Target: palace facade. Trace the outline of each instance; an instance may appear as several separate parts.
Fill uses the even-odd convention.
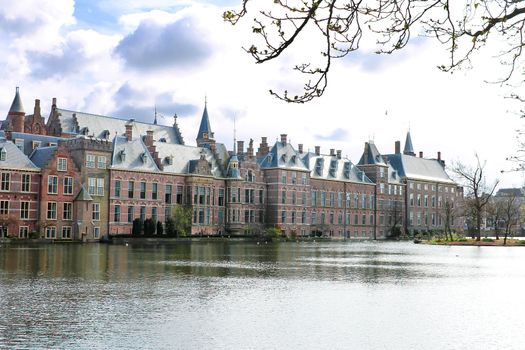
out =
[[[192,211],[190,235],[220,235],[259,234],[272,227],[289,236],[321,235],[344,238],[385,238],[402,232],[442,230],[446,227],[461,231],[463,224],[451,211],[463,197],[462,189],[447,174],[440,153],[433,159],[415,156],[409,131],[402,152],[398,141],[393,154],[381,154],[373,142],[366,142],[362,157],[357,164],[342,156],[340,150],[331,149],[325,154],[317,145],[313,152],[305,151],[303,145],[292,146],[285,133],[271,146],[264,136],[256,150],[252,139],[245,148],[244,141],[236,141],[233,152],[215,140],[206,104],[196,138],[196,146],[186,146],[174,115],[173,125],[158,125],[156,119],[151,123],[92,114],[60,108],[54,98],[47,122],[41,114],[40,101],[36,100],[32,116],[25,114],[18,87],[13,102],[0,131],[0,235],[12,237],[96,241],[108,236],[131,233],[133,220],[138,219],[164,223],[176,213],[175,206],[181,206]]]

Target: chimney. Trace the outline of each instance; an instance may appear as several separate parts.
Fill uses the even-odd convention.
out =
[[[287,134],[282,134],[280,135],[281,137],[281,143],[284,145],[286,145],[287,141]]]
[[[298,151],[301,155],[303,152],[303,144],[298,144]]]
[[[337,152],[337,159],[341,159],[341,155],[342,151],[340,150],[335,151]]]
[[[335,149],[330,149],[330,156],[335,156]]]
[[[441,161],[441,153],[439,150],[437,153],[437,160],[440,161]]]
[[[315,146],[315,155],[319,156],[320,154],[320,146]]]
[[[244,141],[237,141],[237,154],[241,155],[242,154],[244,153]]]
[[[423,153],[421,150],[419,153],[419,157],[422,158],[423,158]]]
[[[257,157],[262,157],[269,153],[269,149],[267,141],[267,137],[262,137],[261,140],[262,140],[259,146],[258,150],[256,154]]]
[[[57,99],[58,98],[54,97],[52,99],[52,106],[53,108],[56,107],[57,103]]]
[[[253,157],[253,139],[250,139],[247,149],[247,154],[249,157]]]
[[[153,146],[153,130],[147,130],[146,133],[145,143],[148,148]],[[127,132],[127,129],[126,130]]]
[[[126,130],[125,133],[128,142],[132,140],[132,133],[133,123],[133,119],[129,119],[131,120],[125,125]]]
[[[400,154],[401,152],[401,146],[400,141],[396,141],[395,144],[395,154]]]
[[[173,119],[174,117],[174,121],[173,125],[176,126],[177,124],[177,114],[174,114]]]
[[[34,116],[40,116],[41,114],[40,104],[40,100],[39,99],[35,99],[34,114]]]

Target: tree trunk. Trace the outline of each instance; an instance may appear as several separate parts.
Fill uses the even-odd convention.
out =
[[[476,241],[480,241],[481,239],[481,210],[478,210],[478,212],[476,216]]]

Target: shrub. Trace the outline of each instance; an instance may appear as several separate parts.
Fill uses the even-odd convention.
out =
[[[173,218],[168,218],[165,223],[166,232],[167,236],[172,237],[176,237],[176,231],[175,222]]]
[[[147,236],[152,236],[155,232],[156,226],[156,222],[151,218],[149,218],[144,221],[143,230],[144,228],[144,234]]]
[[[163,235],[164,233],[164,228],[162,222],[158,221],[157,224],[157,235]]]
[[[142,234],[144,224],[143,221],[139,218],[137,218],[133,220],[132,233],[133,235],[137,236]]]
[[[481,241],[484,242],[494,242],[494,239],[488,238],[482,238]]]

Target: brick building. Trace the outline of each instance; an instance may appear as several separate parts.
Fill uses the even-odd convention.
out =
[[[225,145],[215,140],[206,103],[196,138],[196,146],[186,146],[174,115],[173,125],[158,125],[155,117],[152,123],[103,116],[59,108],[55,98],[46,124],[41,116],[39,99],[35,101],[34,115],[25,116],[18,87],[11,108],[1,128],[0,143],[11,156],[4,165],[0,158],[0,169],[21,169],[14,176],[31,173],[31,189],[22,199],[31,202],[29,216],[13,202],[12,207],[0,209],[8,217],[22,210],[26,221],[18,225],[6,220],[4,235],[25,237],[32,231],[45,238],[95,241],[109,235],[131,234],[133,219],[150,219],[163,223],[174,214],[176,205],[187,207],[191,213],[191,235],[257,234],[272,226],[288,236],[305,235],[321,235],[344,238],[386,238],[395,230],[438,229],[443,228],[444,204],[456,201],[462,196],[461,190],[446,174],[443,160],[415,157],[409,133],[403,154],[397,141],[395,154],[381,155],[373,142],[366,142],[364,152],[357,166],[333,148],[325,155],[317,145],[314,152],[305,152],[301,143],[295,148],[284,134],[271,146],[263,136],[256,153],[251,139],[245,151],[243,141],[234,141],[234,151],[228,151]],[[21,198],[12,186],[0,191],[0,197],[15,199]]]

